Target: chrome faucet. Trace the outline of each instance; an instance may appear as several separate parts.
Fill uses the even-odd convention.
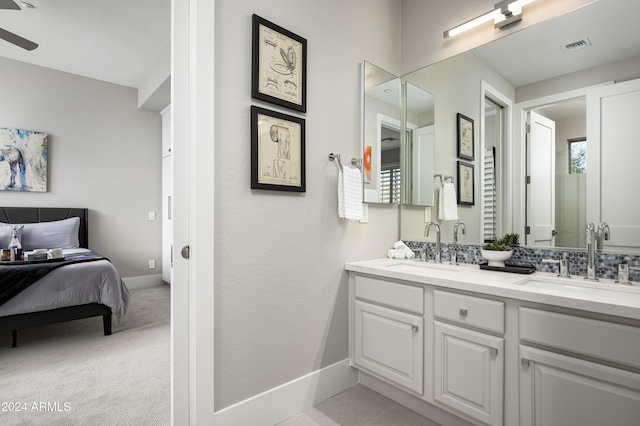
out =
[[[595,225],[590,221],[586,226],[586,239],[587,261],[587,275],[585,276],[585,280],[598,281],[596,274],[595,257],[599,239],[610,240],[610,232],[609,225],[603,221],[596,230]]]
[[[429,236],[430,227],[435,226],[436,230],[436,239],[435,258],[435,262],[442,263],[441,258],[441,237],[440,228],[439,224],[435,221],[431,221],[426,224],[424,235],[425,237]]]
[[[450,260],[451,265],[456,265],[458,264],[457,257],[457,251],[458,231],[459,227],[462,227],[462,235],[466,234],[466,229],[465,225],[463,221],[459,220],[454,226],[454,245]]]
[[[610,240],[610,230],[609,225],[605,222],[603,222],[598,226],[597,233],[599,248],[602,249],[603,247],[602,240]]]
[[[457,243],[458,239],[458,228],[461,227],[462,227],[462,234],[465,235],[466,233],[466,229],[465,224],[462,220],[458,220],[454,226],[454,243],[458,244]]]

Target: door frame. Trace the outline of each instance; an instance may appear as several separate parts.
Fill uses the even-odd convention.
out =
[[[174,215],[173,226],[174,268],[172,272],[171,300],[172,384],[171,409],[172,424],[190,425],[201,424],[214,425],[214,261],[214,142],[215,42],[215,0],[173,0],[172,5],[172,54],[171,65],[172,85],[171,90],[174,169]],[[189,260],[180,255],[183,246],[190,246]]]
[[[485,81],[481,79],[480,104],[480,129],[479,133],[480,137],[480,166],[477,173],[480,173],[480,188],[484,188],[485,183],[483,170],[485,159],[485,99],[489,98],[495,103],[505,109],[505,120],[503,129],[501,129],[502,136],[500,157],[500,172],[502,176],[513,176],[513,163],[514,147],[512,134],[514,105],[511,99]],[[509,207],[513,205],[513,195],[514,187],[511,179],[502,179],[498,195],[499,203],[498,212],[498,216],[500,223],[499,229],[503,232],[513,232],[513,210]],[[484,241],[484,230],[482,225],[478,231],[478,241]],[[482,212],[484,212],[484,197],[481,197],[482,204]]]
[[[525,219],[526,213],[526,132],[527,111],[553,104],[576,99],[582,97],[586,97],[588,91],[597,87],[609,85],[614,83],[614,81],[609,81],[603,83],[549,95],[517,103],[514,106],[514,115],[513,119],[514,127],[514,136],[511,177],[510,182],[512,182],[513,229],[511,232],[520,233],[524,235],[526,223]]]

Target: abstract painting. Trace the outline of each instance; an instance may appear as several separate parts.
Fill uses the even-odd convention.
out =
[[[46,133],[28,130],[0,128],[0,190],[7,191],[40,192],[47,192],[48,137]]]

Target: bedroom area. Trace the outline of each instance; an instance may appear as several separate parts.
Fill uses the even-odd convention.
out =
[[[166,114],[170,99],[170,2],[153,3],[154,17],[139,25],[126,19],[148,18],[149,0],[133,5],[120,1],[101,4],[99,13],[74,0],[54,5],[33,1],[33,9],[12,10],[0,9],[0,27],[17,32],[40,45],[32,52],[0,39],[0,147],[0,248],[7,249],[0,264],[0,424],[121,424],[125,421],[137,424],[171,424],[170,272],[162,240],[168,209],[163,197],[163,162],[166,175]],[[108,32],[118,32],[132,43],[105,41]],[[21,242],[22,250],[8,251],[14,231]],[[16,278],[18,266],[34,266],[42,266]],[[62,22],[51,17],[63,16],[74,21],[75,28],[65,28]],[[77,42],[81,26],[91,33],[85,42]],[[94,19],[112,22],[103,34]],[[136,58],[140,50],[149,50]]]

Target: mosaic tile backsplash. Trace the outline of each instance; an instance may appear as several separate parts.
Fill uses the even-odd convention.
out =
[[[508,265],[536,267],[536,271],[558,273],[558,265],[551,263],[542,263],[542,259],[568,259],[569,265],[569,274],[577,276],[586,276],[587,264],[587,255],[586,250],[556,249],[518,247],[513,250],[513,257],[505,263]],[[607,279],[617,279],[618,264],[626,263],[631,267],[640,267],[640,255],[634,255],[604,252],[596,252],[596,274],[598,278]],[[448,262],[453,250],[457,250],[457,258],[459,263],[465,263],[478,264],[486,262],[480,251],[482,246],[462,244],[441,243],[441,258],[443,262]],[[434,260],[435,242],[404,241],[405,244],[417,253],[422,248],[427,247],[427,260]],[[640,282],[640,271],[629,270],[630,281]]]

